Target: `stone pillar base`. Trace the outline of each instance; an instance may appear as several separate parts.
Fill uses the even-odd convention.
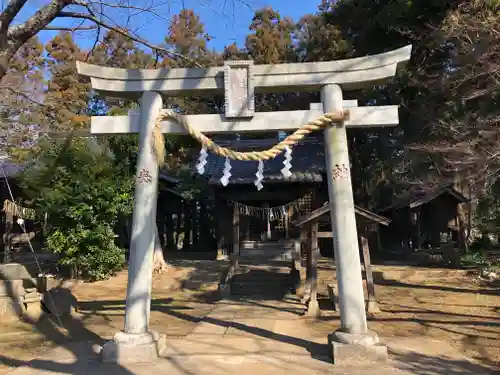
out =
[[[366,312],[370,314],[376,314],[381,313],[378,302],[374,300],[368,300],[366,304]]]
[[[317,300],[315,299],[310,299],[308,303],[308,304],[305,316],[306,315],[308,317],[317,318],[321,316],[321,312],[319,304]]]
[[[101,351],[101,360],[105,363],[117,363],[121,364],[130,363],[140,363],[153,362],[157,360],[160,354],[166,348],[166,337],[155,332],[150,332],[142,334],[129,334],[122,331],[115,334],[113,340],[104,344]]]
[[[374,332],[368,332],[365,334],[354,334],[337,331],[329,335],[328,336],[328,344],[330,353],[335,364],[344,365],[363,365],[377,363],[382,363],[388,361],[388,351],[386,346],[379,343],[378,335]]]

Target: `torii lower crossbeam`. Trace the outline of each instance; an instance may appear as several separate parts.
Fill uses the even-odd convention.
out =
[[[186,122],[193,125],[200,131],[207,134],[225,133],[229,132],[252,133],[276,131],[292,131],[324,114],[322,103],[312,103],[310,110],[298,111],[259,112],[255,114],[253,118],[245,119],[228,119],[223,115],[186,115]],[[355,101],[345,101],[343,108],[349,108],[350,113],[349,118],[345,123],[345,127],[375,127],[396,126],[398,122],[398,106],[379,106],[353,107]],[[125,116],[100,116],[92,117],[91,124],[91,134],[113,134],[140,133],[141,123],[139,111],[134,110]],[[186,129],[173,120],[161,122],[161,132],[171,134],[187,134]]]

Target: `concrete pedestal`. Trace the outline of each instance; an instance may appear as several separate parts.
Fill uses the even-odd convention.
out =
[[[368,300],[366,304],[366,312],[370,314],[377,314],[381,312],[378,302],[374,300]]]
[[[107,342],[103,347],[101,353],[101,360],[105,363],[116,363],[121,364],[154,362],[164,350],[166,346],[166,337],[153,331],[148,333],[138,334],[130,334],[123,332],[118,332],[115,336],[112,341]]]
[[[376,333],[372,332],[368,332],[365,334],[357,334],[347,333],[340,331],[332,332],[328,337],[328,344],[330,353],[335,364],[362,365],[376,363],[382,363],[388,361],[388,351],[386,346],[379,343],[379,339]]]
[[[306,314],[306,316],[314,318],[317,318],[321,316],[321,312],[319,304],[317,299],[310,299],[308,303]]]

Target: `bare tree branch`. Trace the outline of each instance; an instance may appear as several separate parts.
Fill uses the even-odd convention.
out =
[[[0,33],[5,33],[8,29],[11,23],[16,16],[28,0],[11,0],[7,6],[3,11],[0,16]]]
[[[25,22],[9,28],[7,35],[8,39],[13,41],[17,41],[17,44],[21,45],[42,30],[56,18],[61,11],[63,9],[74,2],[70,0],[53,0],[52,2],[44,6]]]
[[[44,28],[44,30],[49,31],[68,31],[72,32],[79,31],[85,31],[94,30],[98,29],[98,26],[94,25],[90,25],[88,26],[84,26],[68,27],[48,26]]]
[[[181,54],[172,51],[160,46],[151,43],[138,36],[132,34],[126,30],[115,26],[112,26],[100,20],[96,17],[89,14],[76,12],[60,11],[57,17],[66,18],[83,19],[88,20],[104,28],[115,32],[147,47],[154,51],[161,52],[172,57],[178,58],[188,62],[195,65],[195,66],[202,67],[199,63]]]

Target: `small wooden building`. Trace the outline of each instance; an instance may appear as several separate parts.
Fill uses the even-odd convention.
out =
[[[379,248],[380,237],[379,235],[381,227],[388,227],[392,220],[355,205],[355,212],[358,236],[361,240],[362,236],[369,241],[370,248],[375,249]],[[333,236],[328,201],[323,206],[304,216],[296,220],[293,225],[300,228],[304,228],[313,225],[317,225],[317,235],[318,239],[327,238],[332,238]],[[333,249],[331,249],[331,242],[329,242],[332,253],[324,254],[328,256],[333,255]]]
[[[410,252],[418,250],[438,248],[445,244],[457,248],[462,248],[464,241],[460,228],[459,205],[466,203],[467,199],[450,184],[433,187],[420,187],[411,190],[396,198],[391,204],[377,212],[391,219],[391,223],[387,228],[383,228],[380,234],[382,247],[390,251],[405,251]]]
[[[332,230],[330,215],[330,206],[327,202],[321,207],[293,222],[293,225],[300,228],[301,257],[304,261],[306,270],[305,291],[305,297],[303,301],[307,303],[308,307],[307,314],[314,316],[319,315],[319,306],[317,302],[317,262],[319,254],[319,249],[318,238],[331,238],[335,235]],[[355,205],[356,221],[360,247],[364,266],[368,292],[367,309],[370,312],[379,312],[376,300],[374,284],[371,266],[369,238],[370,234],[375,232],[378,235],[379,226],[389,226],[390,220],[382,216],[376,214]],[[333,293],[329,288],[329,294]]]
[[[248,161],[231,161],[231,177],[227,186],[222,186],[220,179],[223,174],[225,158],[209,153],[204,177],[208,179],[215,202],[218,228],[219,246],[229,252],[242,241],[277,241],[298,238],[299,230],[290,224],[293,220],[321,206],[327,193],[325,173],[325,157],[322,137],[312,136],[293,147],[291,177],[285,178],[281,171],[284,159],[282,154],[275,158],[264,162],[263,190],[258,191],[255,185],[258,162]],[[263,139],[249,139],[234,141],[216,140],[219,145],[242,151],[267,149],[280,141],[276,135]]]

